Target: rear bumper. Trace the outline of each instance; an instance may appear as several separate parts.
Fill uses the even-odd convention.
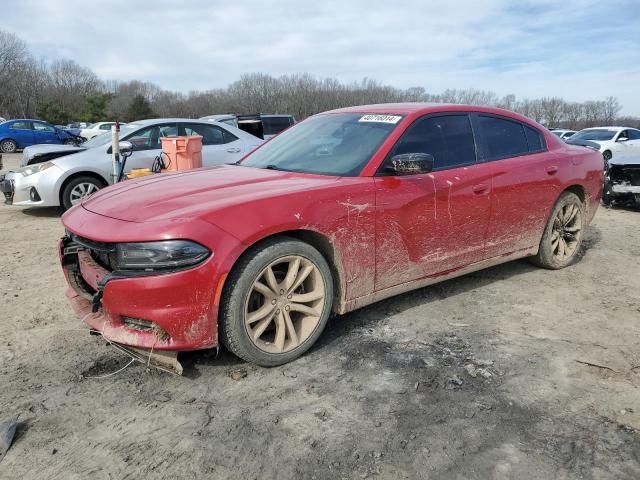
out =
[[[59,241],[59,252],[63,270],[68,286],[66,295],[75,313],[90,327],[99,332],[108,340],[120,344],[143,349],[186,351],[214,347],[217,343],[217,310],[214,299],[216,290],[216,275],[214,264],[211,258],[193,269],[161,275],[130,277],[116,277],[109,279],[110,273],[93,260],[88,251],[73,243],[67,236]],[[96,295],[101,289],[102,294],[97,302]]]

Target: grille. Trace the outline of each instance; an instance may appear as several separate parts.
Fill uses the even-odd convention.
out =
[[[627,182],[634,186],[640,186],[640,165],[627,166],[619,165],[611,165],[609,174],[610,178],[613,183],[618,183]]]
[[[116,260],[115,256],[116,252],[116,247],[114,243],[98,242],[79,236],[67,231],[67,236],[76,244],[89,250],[91,257],[101,266],[110,272],[113,271]]]

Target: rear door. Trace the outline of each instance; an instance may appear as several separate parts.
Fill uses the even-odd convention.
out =
[[[34,141],[38,144],[60,144],[61,142],[57,135],[56,129],[52,126],[42,122],[33,122],[34,136]]]
[[[508,254],[527,249],[537,245],[551,209],[561,190],[560,178],[566,170],[572,168],[571,160],[563,153],[548,153],[543,134],[533,127],[509,118],[485,113],[473,115],[473,119],[481,150],[481,160],[492,167],[492,205],[487,242],[487,255],[491,257]]]
[[[202,161],[205,167],[214,165],[234,163],[238,161],[244,154],[244,146],[242,141],[222,127],[214,124],[188,123],[183,123],[183,134],[187,136],[194,135],[198,135],[203,137]]]
[[[31,145],[36,144],[33,129],[31,121],[15,121],[9,128],[10,131],[9,136],[17,143],[19,148],[23,148]]]
[[[477,150],[469,114],[451,113],[423,117],[410,126],[394,147],[375,180],[376,188],[376,291],[411,281],[449,271],[481,260],[485,257],[484,245],[490,212],[491,179],[490,166],[477,162]],[[434,169],[431,173],[402,176],[391,176],[384,171],[394,155],[404,153],[427,153],[434,156]]]

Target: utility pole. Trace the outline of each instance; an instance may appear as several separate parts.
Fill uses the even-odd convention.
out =
[[[120,156],[119,139],[119,135],[120,127],[119,122],[115,122],[117,123],[111,127],[112,143],[112,167],[113,184],[117,183],[120,175]]]

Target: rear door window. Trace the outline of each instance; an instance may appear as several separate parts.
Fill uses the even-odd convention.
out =
[[[394,148],[391,156],[409,153],[425,153],[434,156],[434,170],[440,170],[468,165],[476,163],[476,148],[470,120],[468,114],[425,117],[416,121],[403,135]]]
[[[525,126],[519,122],[491,116],[479,115],[478,122],[480,129],[480,134],[484,144],[484,160],[495,160],[525,154],[529,152],[529,147],[525,131]]]
[[[186,136],[203,136],[203,145],[219,145],[224,143],[223,132],[221,128],[213,125],[203,124],[185,124],[184,127]]]
[[[26,122],[16,122],[12,124],[10,128],[12,129],[27,130],[32,130],[31,123],[32,122],[28,122],[24,121]]]

